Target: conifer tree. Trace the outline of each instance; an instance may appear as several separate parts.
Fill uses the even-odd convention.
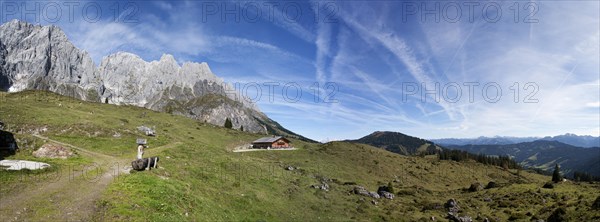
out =
[[[562,181],[562,177],[560,173],[560,169],[557,163],[555,166],[555,168],[553,173],[552,180],[553,182],[557,183],[561,181]]]
[[[225,128],[231,129],[233,126],[231,120],[228,118],[226,118],[224,125]]]

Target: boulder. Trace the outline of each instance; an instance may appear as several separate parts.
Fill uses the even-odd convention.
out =
[[[324,184],[311,185],[312,188],[319,189],[326,191],[329,191],[330,187],[327,183],[322,183]]]
[[[360,195],[369,196],[369,191],[367,191],[364,187],[360,186],[355,186],[353,190],[354,194],[356,194]]]
[[[469,188],[468,191],[473,192],[475,192],[483,190],[484,188],[482,184],[478,182],[474,182],[476,183],[472,183]]]
[[[54,158],[66,159],[75,155],[74,154],[70,149],[56,144],[51,143],[47,143],[47,144],[42,145],[39,149],[33,152],[33,156],[39,158],[49,158],[56,159]]]
[[[381,197],[388,199],[394,199],[394,194],[391,193],[386,191],[382,191],[378,192]]]
[[[450,199],[446,202],[445,207],[448,211],[448,213],[456,214],[458,213],[460,209],[456,200],[452,198],[453,199]]]
[[[139,126],[137,129],[142,132],[147,136],[156,136],[156,133],[154,129],[144,126]]]
[[[134,170],[141,171],[146,170],[144,169],[158,168],[159,157],[149,157],[151,158],[146,158],[138,159],[134,161],[132,161],[132,167]]]
[[[380,195],[375,192],[369,192],[369,196],[373,198],[378,199],[380,198]]]
[[[449,218],[449,221],[458,222],[473,222],[472,218],[468,216],[459,216],[452,214],[448,213],[450,214],[447,217],[448,220]]]

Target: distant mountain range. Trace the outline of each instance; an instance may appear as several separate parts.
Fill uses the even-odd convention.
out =
[[[583,172],[600,177],[600,147],[595,147],[583,148],[556,141],[554,139],[575,141],[579,142],[588,140],[590,136],[580,136],[569,134],[561,136],[542,138],[536,138],[537,140],[525,142],[519,142],[525,140],[531,140],[535,138],[500,137],[490,138],[482,137],[475,139],[445,139],[441,141],[456,143],[465,143],[469,142],[480,143],[490,143],[488,144],[450,145],[438,145],[434,142],[396,132],[386,132],[378,131],[356,140],[346,140],[346,142],[359,143],[370,145],[403,155],[417,155],[423,153],[435,153],[442,150],[447,149],[463,150],[473,154],[482,154],[496,156],[509,156],[524,167],[531,168],[536,168],[546,171],[551,171],[555,164],[559,164],[563,173],[568,176],[572,176],[575,171]]]
[[[356,140],[347,140],[347,142],[368,144],[369,145],[384,149],[392,152],[404,155],[413,155],[421,153],[434,153],[442,148],[438,146],[433,143],[433,142],[423,139],[406,135],[401,133],[396,132],[382,131],[376,131],[376,132]]]
[[[495,145],[454,145],[446,146],[447,148],[461,150],[476,154],[497,155],[507,155],[512,157],[523,166],[533,168],[539,168],[546,171],[551,171],[555,164],[559,164],[563,173],[570,176],[575,171],[585,172],[595,176],[600,176],[600,147],[582,148],[556,141],[541,140],[537,140],[532,142],[526,142],[513,144]]]
[[[499,136],[493,137],[464,138],[455,138],[433,139],[431,141],[444,146],[457,145],[503,145],[520,143],[527,142],[532,142],[538,140],[552,141],[556,141],[574,146],[586,148],[593,147],[600,147],[600,137],[596,137],[587,135],[579,135],[567,133],[563,135],[542,137],[503,137]]]

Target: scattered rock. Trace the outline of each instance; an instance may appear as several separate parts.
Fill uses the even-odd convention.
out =
[[[456,222],[471,222],[473,221],[471,217],[467,216],[460,217],[460,216],[455,215],[448,213],[450,214],[446,217],[451,221]]]
[[[364,187],[360,186],[355,186],[353,190],[354,194],[356,194],[360,195],[369,196],[369,191],[367,191]]]
[[[487,202],[492,202],[492,199],[488,197],[486,197],[482,199],[484,200],[482,201]]]
[[[369,192],[369,196],[373,198],[378,199],[380,198],[380,195],[375,192]]]
[[[137,129],[142,132],[147,136],[156,136],[156,134],[155,130],[145,126],[139,126]]]
[[[311,185],[311,188],[320,189],[325,191],[329,191],[330,187],[327,183],[322,183],[324,184],[316,185]]]
[[[296,169],[295,167],[291,166],[287,166],[285,169],[289,171],[292,171]]]
[[[387,199],[394,199],[394,194],[391,193],[386,191],[381,191],[380,190],[379,195]]]
[[[431,221],[435,221],[436,220],[435,216],[431,216],[430,219]]]
[[[373,199],[372,201],[371,199],[371,203],[374,205],[377,205],[379,203],[377,201]]]
[[[482,184],[478,182],[474,182],[476,183],[471,184],[468,190],[470,192],[475,192],[483,190],[483,188],[484,188]]]
[[[445,205],[445,207],[448,211],[448,213],[456,214],[458,213],[460,209],[456,200],[452,198],[453,199],[449,199]]]
[[[371,192],[365,189],[364,187],[360,186],[355,186],[353,190],[354,194],[362,195],[364,196],[368,196],[377,199],[381,198],[380,195],[375,192]]]
[[[18,160],[0,160],[0,166],[5,167],[9,167],[5,169],[8,170],[18,170],[27,169],[32,170],[43,169],[49,167],[50,167],[50,165],[46,163],[30,161]]]
[[[66,159],[73,156],[74,154],[71,150],[62,146],[56,144],[48,143],[43,145],[39,148],[39,149],[33,152],[33,156],[37,157],[38,158],[55,158]]]
[[[115,138],[120,138],[121,136],[121,134],[119,132],[115,132],[112,136]]]

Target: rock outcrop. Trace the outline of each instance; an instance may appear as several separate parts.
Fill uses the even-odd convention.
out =
[[[93,62],[91,58],[86,52],[82,52],[69,42],[63,31],[54,25],[46,26],[35,25],[13,20],[0,26],[0,53],[2,68],[0,84],[2,90],[16,92],[28,89],[46,90],[88,101],[98,94],[97,90],[99,86]]]
[[[66,159],[75,155],[74,154],[70,149],[56,144],[49,143],[43,145],[37,150],[32,153],[34,157],[41,158],[50,158],[54,159],[58,158],[62,159]]]

